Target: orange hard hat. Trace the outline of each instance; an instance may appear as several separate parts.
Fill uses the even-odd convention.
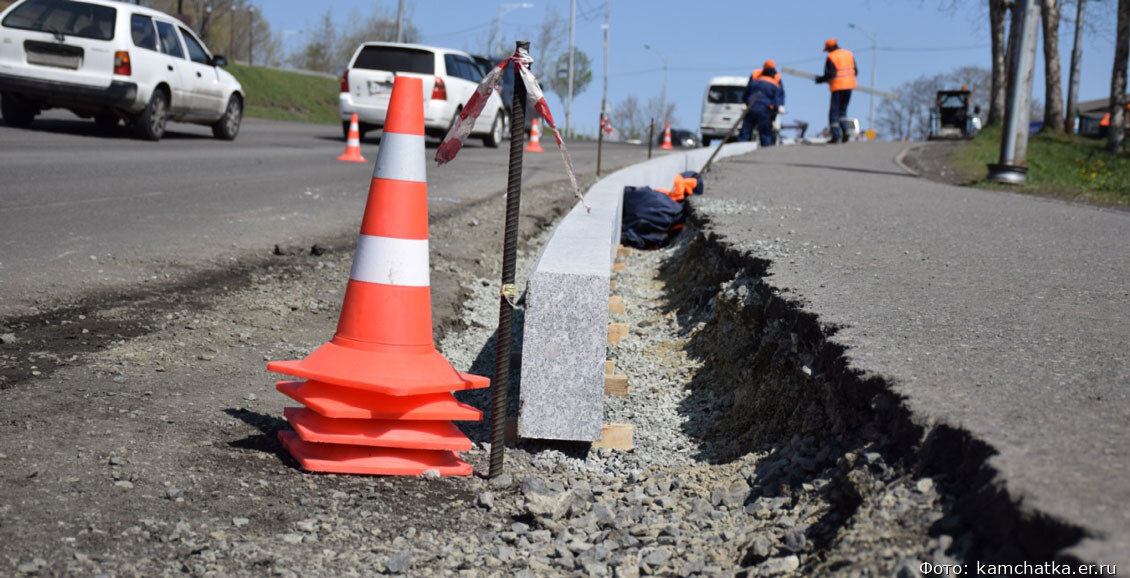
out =
[[[828,52],[834,49],[838,44],[835,38],[829,38],[825,43],[824,48],[824,52]]]
[[[776,64],[774,60],[770,59],[769,59],[764,62],[763,68],[770,68],[777,69]]]

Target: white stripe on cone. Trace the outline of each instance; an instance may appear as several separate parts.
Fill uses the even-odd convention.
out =
[[[373,178],[418,182],[426,182],[426,161],[424,153],[424,136],[385,132],[381,137],[381,141],[374,169]]]
[[[358,147],[360,146],[359,139],[355,138],[350,138],[348,139],[347,140],[347,147]]]
[[[351,279],[358,281],[391,285],[417,287],[426,287],[430,285],[429,261],[429,240],[403,239],[365,235],[361,234],[358,240],[353,266],[350,275]]]

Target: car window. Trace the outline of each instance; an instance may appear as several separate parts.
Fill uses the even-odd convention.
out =
[[[457,56],[456,58],[463,70],[463,78],[476,83],[481,82],[483,75],[481,70],[476,63],[467,57]]]
[[[114,38],[114,26],[116,19],[116,8],[66,0],[29,0],[12,10],[3,20],[3,27],[55,33],[64,35],[103,40],[110,40]]]
[[[177,58],[184,58],[184,53],[182,49],[174,26],[168,23],[160,21],[156,21],[157,28],[160,41],[161,52]]]
[[[461,67],[454,54],[448,54],[443,56],[447,75],[459,78],[463,77]]]
[[[735,104],[740,102],[744,87],[738,86],[716,85],[710,87],[707,99],[709,103],[718,104]]]
[[[157,50],[157,41],[153,22],[151,18],[147,16],[134,13],[131,17],[131,34],[134,45],[138,47],[153,50]]]
[[[358,55],[351,68],[369,69],[396,72],[403,72],[423,74],[434,74],[435,68],[434,55],[431,51],[407,48],[387,46],[365,46]]]
[[[194,62],[207,65],[211,64],[209,57],[204,49],[187,30],[182,27],[181,32],[190,59]]]

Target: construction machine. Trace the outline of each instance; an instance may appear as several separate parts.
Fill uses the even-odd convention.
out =
[[[928,140],[965,139],[975,136],[977,123],[973,120],[980,112],[980,107],[975,107],[971,114],[970,107],[970,97],[971,93],[965,86],[958,90],[941,90],[937,92],[935,103],[930,112],[930,130]]]

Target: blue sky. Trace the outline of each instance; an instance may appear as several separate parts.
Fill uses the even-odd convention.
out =
[[[612,0],[609,100],[614,103],[633,93],[643,101],[662,92],[663,77],[661,56],[642,47],[647,43],[668,58],[668,100],[676,103],[679,125],[696,128],[707,80],[716,75],[746,75],[768,57],[791,67],[820,72],[823,64],[822,44],[827,37],[837,37],[843,47],[855,50],[864,81],[868,80],[872,65],[869,36],[848,27],[849,22],[879,35],[877,87],[887,89],[924,74],[941,73],[966,64],[989,66],[988,27],[983,0],[965,0],[966,10],[956,13],[939,12],[940,0],[774,0],[697,0]],[[500,9],[498,0],[407,0],[413,23],[420,29],[425,43],[464,49],[480,47]],[[593,129],[597,122],[601,93],[603,0],[577,0],[579,14],[576,33],[576,44],[593,59],[594,80],[585,92],[574,97],[573,127]],[[1083,101],[1108,95],[1113,54],[1113,35],[1092,38],[1085,43],[1080,97]],[[802,79],[786,77],[788,119],[808,120],[815,127],[826,126],[827,88]],[[316,25],[327,4],[298,0],[256,0],[276,30],[299,31]],[[533,37],[548,5],[554,5],[567,21],[569,0],[525,0],[534,7],[507,11],[501,23],[506,37]],[[343,24],[354,8],[366,13],[379,4],[395,15],[396,0],[333,0],[334,17]],[[1065,84],[1069,65],[1072,33],[1066,26],[1060,32]],[[868,96],[857,92],[849,112],[866,123]],[[550,95],[550,105],[563,124],[565,107]],[[1043,98],[1042,69],[1036,80],[1035,97]],[[918,52],[913,49],[949,47],[946,52]],[[288,32],[288,45],[297,44],[298,32]],[[1102,8],[1090,3],[1090,14],[1096,19]]]

